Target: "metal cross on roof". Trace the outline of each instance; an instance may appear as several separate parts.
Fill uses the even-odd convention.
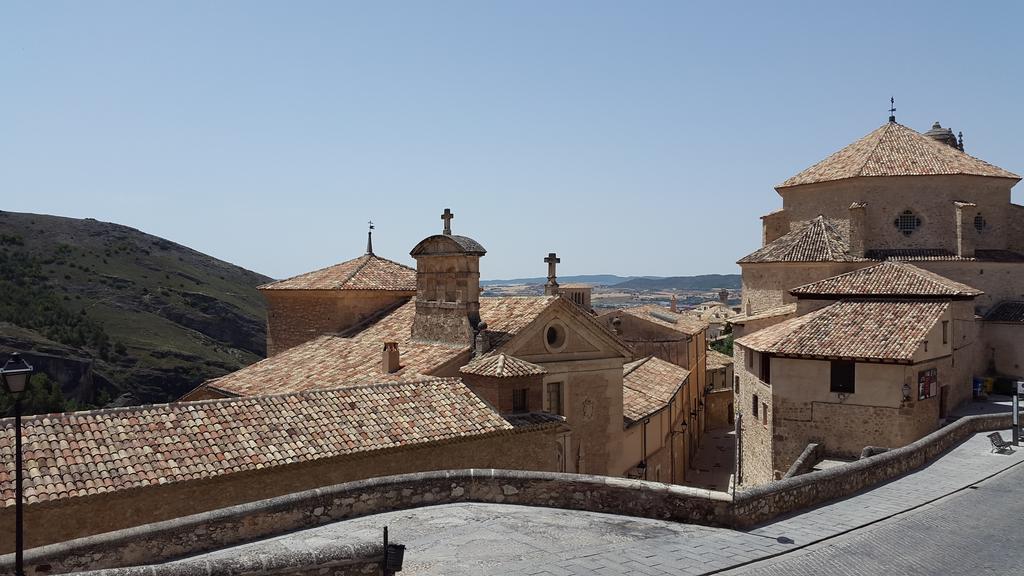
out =
[[[894,122],[896,121],[895,116],[894,114],[896,110],[894,106],[894,97],[890,97],[890,102],[891,106],[889,110],[890,114],[889,118],[889,122]]]
[[[444,220],[444,227],[443,234],[447,235],[451,235],[451,220],[455,217],[454,213],[449,210],[451,209],[445,208],[443,214],[441,215],[441,219]]]

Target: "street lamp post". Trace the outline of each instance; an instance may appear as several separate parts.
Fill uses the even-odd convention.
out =
[[[23,552],[24,548],[23,535],[22,457],[21,436],[21,395],[25,391],[29,377],[33,371],[33,367],[23,360],[16,352],[8,360],[0,371],[4,386],[14,399],[15,417],[15,477],[16,557],[16,563],[15,572],[16,576],[24,576],[23,563]]]

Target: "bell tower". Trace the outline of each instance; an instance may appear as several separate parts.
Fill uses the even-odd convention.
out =
[[[455,215],[447,207],[441,217],[444,222],[443,233],[426,238],[417,244],[409,254],[417,261],[416,282],[416,312],[412,330],[412,339],[423,342],[440,343],[456,346],[472,346],[477,326],[480,322],[479,306],[479,258],[487,253],[481,244],[468,237],[451,234],[451,221]]]

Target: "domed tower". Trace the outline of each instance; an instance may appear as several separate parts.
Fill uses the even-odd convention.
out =
[[[476,328],[480,321],[479,306],[479,259],[487,252],[478,242],[466,236],[452,235],[451,230],[451,220],[454,215],[447,207],[441,217],[444,222],[443,233],[425,238],[414,247],[410,254],[417,261],[416,280],[416,311],[412,329],[412,339],[424,342],[449,344],[456,346],[472,346]]]

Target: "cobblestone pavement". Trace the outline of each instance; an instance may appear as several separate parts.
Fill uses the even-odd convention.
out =
[[[468,574],[526,574],[530,575],[619,574],[702,574],[725,570],[778,555],[777,562],[793,560],[792,553],[816,562],[823,546],[832,541],[853,542],[853,529],[877,522],[874,526],[862,531],[870,535],[889,517],[914,508],[927,510],[930,502],[984,480],[1024,460],[1024,448],[1007,455],[990,454],[987,437],[979,433],[927,467],[869,491],[764,525],[754,530],[741,531],[586,512],[490,504],[458,504],[415,509],[360,518],[288,534],[266,541],[209,553],[207,557],[235,556],[268,545],[304,548],[326,541],[378,541],[384,524],[389,526],[392,541],[407,544],[403,574],[459,575]],[[922,548],[921,538],[934,540],[934,547],[958,538],[955,524],[933,526],[922,519],[921,525],[932,529],[890,540],[902,543],[891,552],[911,551]],[[875,553],[879,564],[889,540],[877,537]],[[960,491],[977,494],[976,498],[997,498],[992,489]],[[950,552],[952,566],[959,556]],[[853,556],[857,549],[849,548],[846,553]],[[967,574],[955,569],[945,573]]]
[[[1021,550],[1024,537],[1024,466],[1017,466],[999,475],[928,505],[774,559],[757,562],[723,574],[735,575],[796,576],[827,574],[834,576],[897,574],[908,576],[958,574],[975,576],[986,575],[1024,575],[1024,554]]]

